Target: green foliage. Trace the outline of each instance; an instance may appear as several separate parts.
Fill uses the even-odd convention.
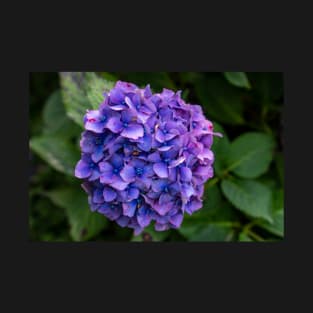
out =
[[[30,83],[30,153],[31,173],[29,191],[30,208],[29,219],[30,239],[34,241],[129,241],[133,242],[184,241],[192,242],[211,241],[229,241],[248,242],[281,240],[284,236],[284,168],[283,145],[281,137],[281,116],[283,100],[283,81],[281,73],[226,72],[206,73],[196,73],[136,72],[132,73],[84,72],[63,72],[59,73],[32,73]],[[83,117],[88,109],[96,109],[104,99],[103,93],[108,91],[118,79],[136,83],[142,87],[149,84],[154,92],[160,92],[164,88],[183,91],[183,98],[188,102],[201,105],[207,118],[213,121],[214,131],[222,133],[223,138],[215,137],[212,147],[215,157],[214,168],[215,176],[206,183],[203,199],[203,207],[192,215],[185,214],[182,225],[179,229],[162,232],[155,231],[152,224],[140,236],[134,236],[132,230],[120,227],[100,214],[89,210],[87,196],[74,176],[74,168],[80,157],[79,143],[83,124]]]
[[[241,100],[241,92],[235,87],[231,86],[228,82],[224,80],[222,76],[203,76],[196,81],[195,90],[200,101],[203,105],[204,112],[206,113],[208,117],[213,119],[219,122],[231,125],[241,125],[245,122],[243,114],[244,108],[243,102]]]
[[[243,87],[249,89],[251,88],[249,81],[245,73],[243,72],[224,72],[224,75],[227,80],[232,84],[235,86],[239,87]]]
[[[108,80],[102,78],[91,72],[61,72],[60,77],[62,89],[62,93],[63,99],[65,106],[67,115],[75,122],[79,125],[83,127],[83,117],[88,109],[94,109],[98,107],[100,103],[104,100],[103,93],[107,91],[113,87],[114,83]]]
[[[39,137],[33,137],[30,141],[30,146],[32,150],[36,153],[43,159],[51,166],[58,171],[62,172],[69,175],[73,176],[75,164],[79,158],[79,151],[72,144],[61,137],[43,135]]]
[[[223,180],[221,185],[223,193],[228,200],[237,208],[248,215],[252,217],[258,218],[262,218],[270,222],[272,222],[270,211],[271,207],[271,190],[265,185],[253,180],[246,180],[236,179],[227,179]]]
[[[86,195],[82,189],[78,188],[72,188],[64,187],[66,188],[52,190],[46,194],[56,205],[60,207],[65,209],[69,221],[70,227],[70,234],[74,241],[84,241],[92,238],[101,232],[108,224],[107,219],[102,215],[98,213],[92,213],[89,208]]]
[[[255,178],[267,171],[271,161],[273,157],[274,141],[269,135],[262,133],[253,133],[247,132],[234,140],[231,144],[227,158],[228,162],[228,166],[227,170],[233,172],[237,175],[244,178]]]

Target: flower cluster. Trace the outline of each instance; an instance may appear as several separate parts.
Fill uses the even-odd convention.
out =
[[[214,132],[212,123],[204,117],[201,106],[188,104],[181,98],[181,93],[165,89],[160,93],[153,94],[148,84],[143,90],[132,83],[118,81],[110,92],[104,94],[104,101],[100,105],[98,110],[88,110],[84,118],[85,130],[82,135],[80,143],[82,155],[75,169],[75,176],[84,180],[82,186],[88,194],[88,199],[91,210],[104,214],[108,219],[113,220],[121,226],[133,228],[137,235],[154,220],[155,231],[162,231],[172,228],[177,228],[181,225],[184,213],[191,214],[202,207],[202,197],[204,189],[204,183],[213,176],[213,166],[214,156],[211,150]]]

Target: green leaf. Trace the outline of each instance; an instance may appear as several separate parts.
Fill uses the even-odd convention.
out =
[[[206,115],[209,119],[213,119],[219,122],[232,125],[242,125],[246,122],[243,117],[243,113],[244,107],[241,98],[241,93],[237,88],[232,86],[225,81],[223,77],[217,76],[212,76],[206,77],[207,76],[199,78],[195,83],[195,90]]]
[[[60,77],[62,89],[62,95],[66,111],[68,116],[79,125],[83,127],[83,118],[86,112],[85,110],[98,108],[99,105],[104,99],[103,93],[109,90],[113,86],[113,82],[109,81],[97,76],[92,72],[61,72]]]
[[[253,90],[258,96],[263,104],[267,104],[279,99],[283,96],[283,76],[281,72],[249,72],[247,75],[250,82]]]
[[[108,91],[113,88],[115,83],[112,81],[105,80],[93,73],[86,73],[86,94],[89,101],[90,102],[93,109],[98,109],[99,105],[104,101],[104,98],[103,93]]]
[[[278,236],[283,237],[284,235],[284,193],[283,189],[279,189],[281,190],[277,190],[273,191],[272,204],[272,217],[273,221],[272,223],[265,221],[261,221],[257,224],[265,229],[274,234]]]
[[[188,240],[189,241],[205,241],[209,242],[224,241],[230,241],[233,237],[233,231],[231,227],[217,224],[210,224],[206,225],[200,224],[195,226],[189,225],[179,229],[180,233],[182,233]]]
[[[242,232],[239,234],[239,238],[238,238],[240,242],[253,242],[253,241],[246,233]]]
[[[74,169],[76,164],[79,159],[80,155],[78,150],[73,144],[60,137],[43,135],[45,136],[33,137],[30,141],[30,148],[36,153],[45,161],[56,170],[69,175],[74,176]]]
[[[88,240],[94,237],[100,233],[108,224],[108,220],[102,215],[96,212],[91,212],[88,205],[87,196],[84,191],[80,188],[64,188],[60,189],[56,189],[51,191],[46,194],[55,204],[65,209],[67,214],[70,226],[70,234],[74,241],[83,241]]]
[[[214,127],[214,131],[220,133],[224,136],[222,138],[215,136],[213,141],[212,150],[214,154],[215,158],[214,165],[214,170],[217,175],[221,175],[223,172],[227,167],[227,157],[229,154],[230,146],[230,142],[226,133],[222,126],[216,122],[213,122]]]
[[[232,171],[239,176],[245,178],[255,178],[259,176],[267,171],[272,160],[275,144],[275,142],[271,136],[263,133],[249,132],[250,133],[245,133],[234,140],[231,145],[227,158],[228,166],[228,171]]]
[[[221,184],[222,190],[226,198],[238,209],[249,216],[257,218],[262,218],[272,223],[271,210],[271,196],[272,198],[271,190],[265,185],[253,180],[242,180],[233,178],[235,179],[229,179],[223,180]]]
[[[181,234],[189,240],[202,240],[201,238],[206,241],[219,241],[219,235],[227,233],[222,241],[223,241],[232,236],[232,230],[236,223],[238,224],[236,213],[231,205],[223,199],[218,186],[216,185],[210,187],[206,183],[203,199],[203,207],[191,215],[185,214],[183,222],[181,226],[178,230]],[[210,231],[213,234],[209,235]]]
[[[46,135],[50,135],[61,136],[64,138],[68,138],[72,136],[78,136],[79,132],[80,132],[80,128],[75,124],[67,117],[66,113],[62,99],[61,90],[57,90],[52,93],[46,102],[43,109],[43,120],[44,124],[43,133]]]
[[[247,77],[245,73],[243,72],[224,72],[224,75],[227,80],[233,85],[239,87],[241,87],[249,89],[251,88],[251,86]]]

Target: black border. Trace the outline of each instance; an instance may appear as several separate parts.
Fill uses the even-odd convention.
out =
[[[273,307],[266,302],[271,300],[280,301],[279,295],[291,285],[302,287],[301,277],[313,272],[307,266],[313,261],[309,254],[311,243],[306,246],[305,241],[311,238],[311,199],[311,179],[309,169],[312,159],[306,148],[310,145],[310,138],[307,142],[303,135],[310,133],[311,115],[305,112],[311,101],[311,79],[308,64],[309,51],[296,40],[297,50],[288,48],[284,40],[290,32],[281,33],[281,28],[274,28],[265,17],[256,21],[261,25],[247,34],[247,20],[233,28],[231,24],[224,30],[216,31],[226,17],[213,24],[206,21],[213,16],[209,16],[196,16],[194,23],[201,29],[190,30],[191,23],[188,19],[188,33],[183,28],[173,27],[172,31],[162,29],[162,15],[157,20],[161,33],[148,35],[133,33],[126,24],[119,33],[109,35],[102,23],[98,23],[105,34],[95,34],[92,30],[80,32],[79,23],[69,24],[67,29],[56,24],[57,15],[53,18],[57,39],[48,31],[36,37],[32,31],[28,36],[19,35],[20,41],[9,56],[8,73],[5,77],[5,91],[3,123],[7,123],[3,134],[6,160],[3,166],[7,173],[3,173],[4,191],[9,195],[9,202],[2,209],[4,252],[7,261],[3,267],[12,275],[6,290],[12,294],[19,290],[31,297],[32,301],[48,305],[53,308],[53,296],[67,300],[73,305],[78,303],[78,296],[84,302],[90,291],[93,301],[103,308],[114,298],[113,307],[118,308],[124,303],[128,309],[141,306],[141,299],[150,298],[152,302],[144,307],[165,309],[167,300],[178,301],[186,307],[185,300],[194,293],[194,307],[203,303],[207,309],[219,301],[221,306],[227,304],[232,308],[238,308],[249,299],[255,300],[254,307]],[[28,178],[28,102],[28,73],[34,71],[58,71],[63,70],[108,71],[283,71],[285,84],[284,137],[285,142],[286,202],[286,222],[285,241],[264,244],[234,243],[149,243],[145,244],[125,243],[38,243],[28,242],[27,230]],[[146,15],[140,22],[146,23],[150,20]],[[275,11],[278,15],[274,17],[278,23],[280,11]],[[117,298],[107,296],[106,289]],[[20,49],[21,45],[27,48],[23,54]],[[106,25],[116,25],[110,21]],[[134,298],[129,297],[133,290]],[[75,297],[70,297],[71,290]]]

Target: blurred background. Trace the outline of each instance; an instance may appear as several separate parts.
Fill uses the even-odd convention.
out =
[[[284,172],[282,124],[283,96],[283,73],[251,72],[138,72],[134,73],[98,72],[68,72],[64,73],[44,72],[30,73],[29,122],[29,157],[30,165],[29,188],[29,240],[34,241],[274,241],[281,240],[284,235]],[[223,132],[224,138],[215,138],[213,149],[216,159],[214,166],[215,177],[207,182],[205,189],[203,208],[191,216],[186,215],[180,229],[156,233],[151,226],[141,235],[133,237],[133,230],[126,228],[122,228],[98,213],[91,213],[87,201],[87,196],[80,186],[81,182],[73,176],[74,168],[80,157],[79,142],[82,129],[82,118],[87,108],[96,108],[103,88],[110,89],[116,80],[125,80],[144,87],[148,82],[154,92],[160,92],[164,88],[175,90],[182,90],[182,96],[188,103],[201,105],[207,118],[213,121],[215,131]]]

